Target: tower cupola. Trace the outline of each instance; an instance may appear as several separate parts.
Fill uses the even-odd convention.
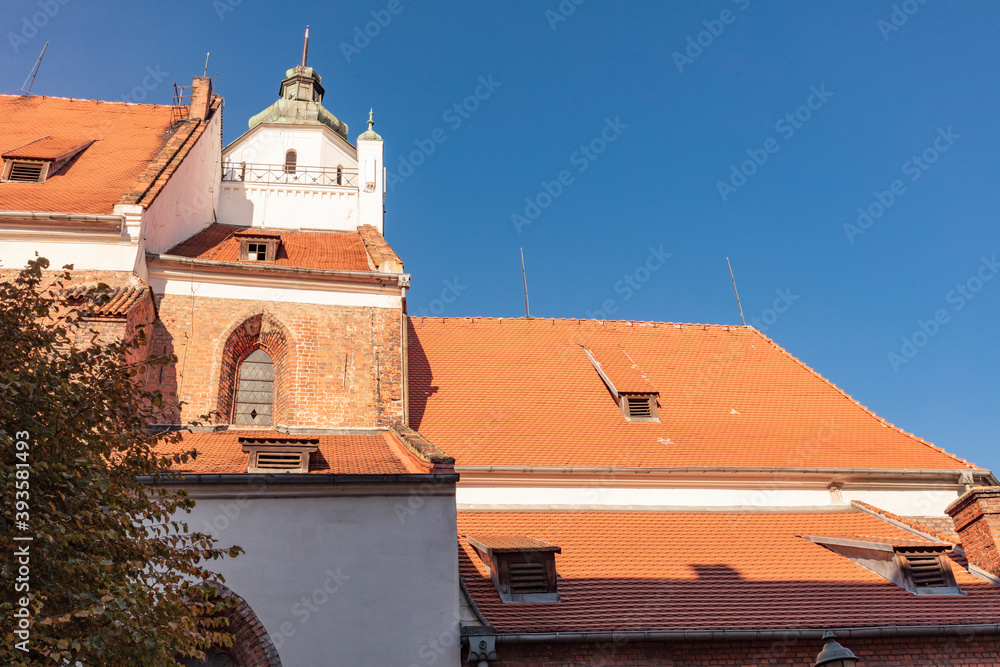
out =
[[[251,129],[260,123],[276,123],[302,125],[323,124],[347,139],[349,127],[321,105],[326,91],[322,85],[320,75],[311,67],[307,66],[309,30],[307,25],[305,35],[301,64],[287,70],[279,90],[279,99],[263,111],[250,118],[249,125]]]

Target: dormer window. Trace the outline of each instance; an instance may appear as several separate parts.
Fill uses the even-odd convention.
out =
[[[829,537],[803,536],[808,540],[821,545],[847,558],[915,595],[965,595],[955,580],[948,552],[953,545],[921,539],[914,539],[859,537],[835,538]]]
[[[92,144],[93,140],[81,143],[77,140],[67,140],[46,136],[0,155],[4,162],[2,172],[0,172],[0,182],[41,183],[58,172],[74,157]]]
[[[242,451],[248,454],[248,473],[308,473],[310,455],[318,449],[319,440],[315,438],[264,438],[242,437],[238,439],[242,447]]]
[[[548,542],[521,535],[467,535],[466,539],[489,570],[491,579],[502,601],[506,603],[559,602],[555,561],[555,553],[561,553],[561,548]]]
[[[584,347],[587,357],[617,403],[625,419],[629,421],[648,422],[659,422],[657,399],[660,393],[631,357],[621,348],[614,349],[608,348],[592,352]],[[604,362],[598,361],[599,356]]]
[[[295,150],[288,150],[285,157],[284,170],[284,174],[295,174],[297,167],[297,154]]]
[[[239,260],[253,262],[275,262],[277,251],[281,238],[277,234],[269,235],[262,231],[256,233],[251,231],[237,233],[240,244]]]

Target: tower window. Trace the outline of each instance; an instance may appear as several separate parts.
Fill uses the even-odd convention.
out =
[[[343,169],[342,165],[338,165],[336,173],[336,181],[337,185],[343,185]]]
[[[258,349],[247,356],[241,364],[238,379],[233,423],[237,425],[247,425],[268,426],[272,425],[272,413],[274,394],[274,366],[271,358],[264,350]]]
[[[295,150],[287,150],[285,158],[284,173],[289,174],[296,174],[297,158],[297,154]]]

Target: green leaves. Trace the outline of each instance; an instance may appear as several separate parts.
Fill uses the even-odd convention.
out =
[[[192,534],[175,515],[194,505],[182,491],[145,487],[136,480],[141,475],[176,476],[171,467],[188,456],[161,456],[155,451],[156,440],[149,430],[163,404],[162,397],[149,393],[139,383],[147,366],[170,363],[170,359],[145,359],[148,334],[141,329],[129,340],[108,340],[61,297],[72,278],[65,271],[47,272],[48,260],[37,258],[15,277],[0,278],[0,423],[0,547],[9,555],[13,550],[16,481],[15,433],[30,432],[28,455],[30,486],[28,533],[31,537],[30,609],[33,616],[30,657],[15,649],[11,624],[0,625],[0,664],[168,665],[177,665],[176,656],[199,656],[206,647],[230,643],[224,612],[233,605],[217,598],[214,588],[200,583],[221,579],[202,564],[241,553],[239,547],[220,549],[209,536]],[[24,593],[6,584],[0,604],[5,619]],[[8,558],[0,562],[0,578],[11,583],[16,575]],[[99,284],[86,295],[92,304],[108,292],[108,285]],[[164,434],[163,440],[178,441],[178,434]]]

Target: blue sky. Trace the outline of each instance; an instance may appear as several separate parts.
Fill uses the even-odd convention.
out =
[[[760,0],[610,3],[593,0],[477,2],[320,2],[277,5],[256,0],[185,0],[167,3],[7,0],[0,24],[0,92],[18,90],[44,43],[51,43],[33,92],[58,96],[171,103],[173,81],[184,84],[202,71],[206,51],[225,104],[225,140],[230,142],[246,128],[246,120],[274,100],[285,69],[298,63],[304,26],[311,24],[310,62],[324,77],[326,107],[360,134],[372,105],[394,179],[387,206],[386,235],[413,275],[409,312],[461,316],[524,316],[519,249],[524,247],[532,315],[739,324],[725,257],[731,258],[747,320],[886,419],[981,465],[1000,471],[1000,357],[997,353],[1000,297],[998,219],[998,93],[1000,5],[982,0],[951,4],[935,0],[765,3]]]

